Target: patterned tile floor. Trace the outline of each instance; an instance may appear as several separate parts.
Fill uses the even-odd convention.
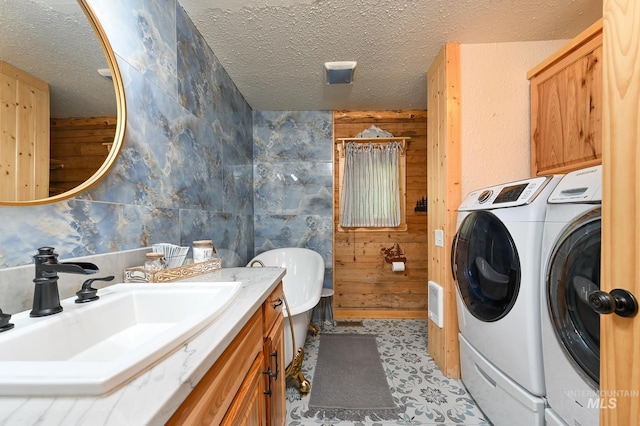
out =
[[[427,352],[427,320],[383,320],[364,320],[361,326],[346,325],[334,326],[327,322],[322,333],[350,333],[377,334],[377,340],[388,382],[395,402],[406,407],[405,413],[399,417],[397,421],[383,421],[349,422],[318,418],[306,418],[303,414],[308,410],[309,396],[301,397],[296,387],[287,387],[287,426],[327,425],[325,426],[383,426],[400,425],[404,426],[425,425],[479,425],[490,426],[491,424],[478,408],[460,380],[445,378]],[[313,376],[319,348],[319,338],[308,334],[305,344],[305,359],[301,370],[313,385]]]

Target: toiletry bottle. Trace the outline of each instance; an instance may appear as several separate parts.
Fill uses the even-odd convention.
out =
[[[146,260],[144,265],[144,269],[149,273],[156,272],[166,268],[166,261],[163,253],[158,252],[146,253]]]
[[[193,262],[196,263],[203,262],[211,259],[215,250],[213,245],[212,240],[199,240],[193,242]]]

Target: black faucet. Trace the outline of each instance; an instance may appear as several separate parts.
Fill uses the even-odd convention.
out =
[[[9,322],[11,318],[11,314],[8,314],[4,313],[0,308],[0,332],[8,331],[9,330],[14,328],[14,324]]]
[[[82,262],[76,262],[58,263],[57,259],[58,255],[54,251],[54,247],[42,247],[38,249],[38,254],[34,256],[35,264],[35,287],[32,311],[30,313],[30,317],[40,317],[60,313],[63,309],[60,303],[58,287],[57,283],[58,279],[58,273],[89,274],[93,274],[99,271],[98,267],[92,263]]]
[[[74,303],[85,303],[97,300],[100,298],[97,294],[97,289],[92,287],[93,282],[98,281],[111,281],[116,277],[112,276],[108,276],[106,277],[89,279],[84,282],[81,289],[76,293],[77,297]]]

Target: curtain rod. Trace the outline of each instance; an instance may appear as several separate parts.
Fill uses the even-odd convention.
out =
[[[350,138],[336,138],[337,141],[345,142],[348,141],[354,141],[359,142],[372,141],[376,140],[385,142],[392,141],[404,141],[412,139],[409,137],[369,137],[371,138],[363,137],[352,137]]]
[[[345,144],[349,142],[366,143],[371,143],[400,142],[402,154],[402,156],[406,148],[407,142],[412,138],[408,137],[374,137],[368,138],[364,137],[360,138],[355,138],[336,138],[335,141],[338,142],[337,147],[338,151],[340,151],[341,156],[344,156],[345,148]]]

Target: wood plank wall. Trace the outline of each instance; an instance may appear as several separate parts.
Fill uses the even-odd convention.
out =
[[[56,195],[76,187],[91,177],[101,166],[106,160],[109,150],[109,146],[104,144],[113,143],[116,131],[117,117],[93,117],[91,118],[77,118],[51,119],[51,160],[50,183],[50,195]]]
[[[430,320],[428,326],[428,351],[443,373],[449,378],[460,377],[457,311],[456,306],[456,286],[451,271],[451,249],[456,230],[457,209],[461,201],[460,185],[461,179],[461,158],[460,73],[459,44],[449,42],[441,51],[430,67],[427,74],[427,93],[429,113],[428,126],[428,166],[430,170],[428,182],[429,199],[428,236],[428,278],[443,287],[443,307],[444,314],[443,328],[439,328]],[[443,231],[445,244],[441,247],[435,244],[435,230]]]
[[[364,232],[360,231],[338,232],[339,209],[338,166],[338,154],[334,148],[334,245],[333,249],[334,297],[334,314],[336,318],[427,318],[427,213],[414,213],[416,202],[427,195],[427,141],[426,110],[409,110],[405,111],[333,111],[334,138],[353,137],[374,124],[397,137],[406,136],[411,138],[408,144],[406,163],[407,167],[406,204],[408,230],[403,232]],[[407,259],[405,272],[392,272],[390,264],[386,263],[380,249],[392,247],[396,242],[404,251]]]

